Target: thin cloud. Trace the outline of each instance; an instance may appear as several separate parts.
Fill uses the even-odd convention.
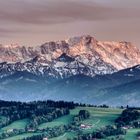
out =
[[[122,38],[122,33],[124,37],[136,41],[138,45],[138,37],[140,21],[140,0],[103,0],[44,0],[0,0],[0,37],[4,39],[0,40],[6,42],[13,40],[16,41],[17,39],[24,43],[29,42],[32,44],[33,40],[36,44],[36,42],[48,39],[56,40],[61,38],[65,38],[65,36],[78,35],[82,33],[87,34],[94,34],[95,30],[97,35],[98,33],[98,37],[105,39],[111,38],[118,39]],[[117,33],[117,36],[114,34]],[[104,36],[101,35],[104,34]]]
[[[0,1],[0,19],[4,21],[11,22],[20,23],[41,24],[54,24],[67,22],[71,22],[79,20],[104,20],[123,17],[123,18],[130,17],[140,16],[140,10],[136,9],[127,9],[122,7],[120,8],[116,8],[103,4],[95,2],[92,0],[38,0],[21,0],[23,1],[15,0],[2,0],[4,1]],[[131,12],[128,11],[132,10],[131,11]]]
[[[77,20],[93,20],[104,19],[109,18],[109,14],[112,10],[112,8],[106,7],[91,1],[79,0],[76,1],[72,0],[46,0],[40,0],[38,3],[37,0],[21,0],[23,1],[15,0],[8,0],[4,1],[0,1],[0,19],[9,22],[27,23],[36,24],[54,24],[67,22],[71,22]]]

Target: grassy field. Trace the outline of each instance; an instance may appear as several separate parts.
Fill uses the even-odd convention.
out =
[[[86,107],[78,107],[75,109],[70,111],[70,114],[59,118],[54,120],[54,121],[46,123],[41,124],[38,128],[41,129],[49,127],[51,128],[56,126],[65,125],[66,125],[72,122],[73,118],[73,116],[78,114],[80,110],[84,109],[89,111],[91,115],[90,118],[85,120],[80,123],[83,124],[88,124],[92,126],[90,129],[80,129],[84,132],[82,133],[92,132],[92,131],[100,128],[107,125],[111,125],[114,124],[115,119],[120,115],[122,111],[121,109],[108,108],[104,108]],[[10,129],[15,129],[13,128],[20,129],[25,128],[28,123],[29,123],[29,119],[24,119],[22,120],[16,121],[7,126],[2,128],[0,131],[6,131]],[[125,140],[136,140],[136,135],[139,130],[140,132],[140,129],[129,129],[125,137]],[[68,138],[72,138],[76,136],[78,134],[75,132],[68,132],[58,137],[50,139],[51,140],[65,140]],[[23,138],[39,134],[40,133],[27,133],[25,134],[19,135],[5,139],[6,140],[19,140]],[[0,117],[0,120],[4,119],[4,117]]]
[[[90,118],[86,120],[81,122],[83,124],[88,124],[92,125],[92,128],[90,129],[85,129],[84,128],[83,133],[92,132],[92,131],[102,127],[106,125],[108,125],[113,124],[115,119],[121,114],[122,110],[120,109],[104,108],[85,107],[79,107],[77,108],[73,110],[72,109],[69,115],[68,115],[57,119],[52,122],[46,123],[41,124],[39,127],[41,129],[48,127],[52,127],[66,124],[70,123],[72,120],[73,116],[78,114],[80,110],[84,109],[89,111],[91,115],[91,117]],[[66,133],[59,137],[51,139],[52,140],[66,140],[68,138],[72,138],[77,135],[76,133],[72,133],[68,132],[70,133]]]
[[[129,129],[125,137],[126,140],[136,140],[138,138],[136,136],[137,132],[140,132],[140,129]]]
[[[67,140],[69,138],[74,138],[76,135],[76,133],[72,132],[74,133],[70,132],[67,132],[69,133],[66,133],[58,137],[50,139],[51,140]]]
[[[106,125],[113,124],[115,119],[121,114],[122,110],[118,109],[105,109],[101,108],[87,107],[79,107],[73,110],[71,110],[70,115],[65,116],[57,119],[52,122],[46,123],[41,124],[39,127],[39,129],[42,129],[48,127],[52,127],[56,126],[65,125],[69,124],[72,120],[74,115],[77,115],[78,114],[80,110],[85,109],[89,111],[91,115],[92,116],[88,119],[82,122],[82,123],[86,124],[90,124],[93,125],[93,129],[90,129],[91,131],[98,128],[102,127]]]
[[[22,119],[24,120],[19,120],[14,122],[7,126],[2,128],[1,130],[0,128],[0,132],[7,131],[13,129],[21,129],[25,128],[29,121],[29,119]]]
[[[20,140],[24,138],[29,137],[34,135],[38,135],[40,133],[25,133],[27,134],[23,134],[15,136],[9,138],[3,139],[6,140]]]
[[[38,126],[40,127],[37,128],[41,129],[49,127],[53,127],[62,125],[66,125],[70,123],[71,121],[72,123],[73,115],[67,115],[65,116],[64,116],[54,120],[53,122],[44,123]]]
[[[92,125],[92,128],[90,129],[84,130],[84,132],[90,132],[96,129],[103,127],[103,126],[113,124],[115,119],[120,115],[122,111],[123,110],[119,109],[103,108],[105,109],[101,108],[87,107],[83,108],[80,107],[76,108],[77,109],[71,111],[71,113],[72,115],[77,114],[78,114],[79,110],[84,109],[88,110],[90,112],[91,116],[90,118],[85,120],[85,121],[82,122],[82,124],[88,124]]]

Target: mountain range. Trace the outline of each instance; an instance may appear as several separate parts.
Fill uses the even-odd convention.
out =
[[[89,35],[83,35],[85,36],[75,37],[66,40],[53,42],[47,42],[42,45],[34,47],[29,47],[21,46],[17,45],[18,44],[5,46],[0,44],[0,99],[9,100],[19,100],[23,101],[52,99],[55,100],[63,100],[87,103],[94,104],[107,104],[113,106],[127,105],[128,104],[132,106],[139,106],[140,94],[139,95],[140,87],[139,89],[140,79],[140,52],[138,48],[137,48],[129,42],[123,42],[125,41],[117,42],[97,41],[95,38]]]

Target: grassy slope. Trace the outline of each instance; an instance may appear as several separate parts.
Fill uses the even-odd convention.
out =
[[[66,125],[71,122],[74,115],[78,114],[79,110],[84,109],[88,110],[91,114],[91,117],[88,119],[80,123],[87,124],[91,124],[93,125],[92,129],[87,130],[83,130],[84,133],[90,132],[94,130],[104,126],[106,125],[113,124],[115,119],[118,117],[122,110],[118,109],[110,109],[112,108],[106,109],[102,108],[86,107],[79,107],[71,111],[70,115],[67,115],[63,117],[57,119],[52,122],[46,123],[41,124],[39,127],[41,130],[41,128],[52,127],[66,124]],[[24,119],[22,120],[16,121],[5,127],[0,130],[1,132],[4,131],[15,128],[18,129],[20,129],[25,128],[26,124],[30,121],[28,119]],[[128,130],[126,137],[125,135],[125,140],[136,140],[136,135],[139,130],[140,132],[140,129],[132,129]],[[75,134],[77,133],[68,132],[56,138],[50,139],[53,140],[65,140],[68,138],[72,138],[77,135]],[[39,133],[25,133],[27,134],[18,135],[10,138],[4,139],[7,140],[19,140],[22,138],[24,138],[30,136],[36,135]],[[0,121],[2,121],[6,118],[1,116],[0,117]]]
[[[58,137],[50,139],[51,140],[67,140],[69,138],[74,138],[76,134],[76,133],[75,133],[70,132],[66,133]]]
[[[84,109],[88,110],[90,112],[91,116],[90,118],[82,122],[82,123],[86,124],[90,124],[92,125],[92,129],[86,130],[83,131],[86,132],[90,132],[96,129],[103,127],[103,126],[113,124],[115,119],[119,116],[122,111],[123,110],[117,109],[109,109],[111,108],[107,109],[99,108],[90,107],[82,108],[80,107],[76,109],[71,112],[71,114],[76,114],[80,111],[78,110]]]
[[[53,127],[62,125],[66,125],[70,123],[71,121],[72,123],[72,117],[73,119],[72,115],[68,115],[64,116],[54,120],[54,121],[46,123],[44,123],[38,126],[40,127],[37,128],[41,129],[49,127]]]
[[[82,122],[84,124],[92,124],[93,126],[93,128],[88,130],[83,130],[84,133],[91,132],[96,129],[100,128],[106,125],[113,124],[115,119],[121,114],[122,110],[118,109],[109,109],[111,108],[107,109],[100,108],[88,107],[79,107],[71,111],[70,115],[65,116],[67,117],[72,116],[78,114],[79,110],[84,109],[88,110],[91,114],[91,117],[88,119]],[[77,133],[73,133],[69,132],[70,133],[65,133],[65,134],[59,137],[51,139],[52,140],[66,140],[68,138],[72,138],[77,135],[75,134]]]
[[[0,129],[1,132],[10,130],[11,129],[21,129],[25,128],[29,121],[29,119],[22,119],[24,120],[19,120],[14,122],[7,126],[2,128],[3,129]]]
[[[94,125],[94,129],[97,128],[99,128],[106,125],[111,124],[112,124],[117,117],[118,117],[121,112],[121,110],[119,109],[105,109],[101,108],[87,107],[79,107],[77,108],[73,110],[72,109],[70,115],[65,116],[57,119],[52,122],[46,123],[41,124],[39,127],[40,128],[52,127],[66,124],[70,123],[72,120],[73,116],[78,114],[79,110],[84,109],[88,110],[91,114],[91,115],[90,119],[88,119],[82,122],[86,124],[90,124]]]
[[[28,137],[35,135],[38,135],[40,133],[25,133],[27,134],[23,134],[15,136],[5,139],[3,140],[18,140]]]
[[[46,123],[41,124],[39,127],[41,130],[41,128],[52,127],[66,124],[66,125],[72,121],[73,116],[78,114],[79,110],[84,109],[88,110],[91,114],[91,117],[88,119],[80,123],[88,124],[92,124],[93,125],[92,129],[87,130],[83,130],[84,133],[90,132],[101,127],[106,125],[113,124],[115,119],[121,114],[122,110],[118,109],[110,109],[112,108],[106,109],[102,108],[86,107],[78,107],[77,109],[71,110],[70,115],[65,116],[57,119],[52,122]],[[21,129],[19,128],[24,128],[28,122],[28,119],[23,119],[25,120],[16,121],[6,127],[5,127],[1,130],[5,130],[14,128]],[[58,139],[64,140],[68,138],[71,138],[75,136],[77,134],[75,133],[68,132],[59,137],[51,139],[54,140],[60,140]],[[21,138],[33,135],[37,133],[26,133],[28,134],[19,135],[6,139],[7,140],[19,140]]]
[[[125,137],[126,140],[136,140],[137,139],[136,135],[138,131],[139,133],[140,129],[132,129],[128,130],[128,131]]]

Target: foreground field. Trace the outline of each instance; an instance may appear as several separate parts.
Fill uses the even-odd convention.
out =
[[[29,119],[25,119],[17,121],[16,121],[7,126],[2,128],[1,131],[8,131],[9,129],[9,131],[13,129],[21,129],[25,128],[28,123],[29,123]]]
[[[75,115],[79,112],[79,111],[83,109],[87,110],[91,113],[91,117],[90,118],[85,120],[80,123],[84,124],[88,124],[93,126],[89,129],[84,129],[82,130],[84,134],[85,133],[92,132],[92,131],[100,128],[107,125],[111,125],[114,124],[114,120],[121,114],[122,110],[120,109],[107,108],[103,108],[87,107],[77,107],[76,109],[72,110],[71,111],[70,115],[66,116],[67,117],[65,118],[64,116],[64,120],[62,120],[62,122],[64,121],[65,123],[65,120],[66,118],[70,118],[71,115],[71,117]],[[69,132],[64,134],[59,137],[57,137],[50,140],[67,140],[69,138],[73,138],[78,134],[75,132]],[[59,119],[58,120],[59,122]]]
[[[41,134],[39,133],[25,133],[27,134],[23,134],[15,136],[9,138],[3,139],[6,140],[20,140],[24,138],[30,137],[31,136]]]
[[[90,132],[94,130],[104,126],[106,125],[113,124],[115,119],[117,118],[122,111],[123,110],[117,109],[110,109],[90,107],[78,107],[75,109],[71,110],[69,115],[64,116],[54,120],[54,121],[46,123],[43,123],[39,125],[38,129],[44,129],[48,127],[52,128],[58,126],[70,124],[72,121],[74,116],[77,115],[80,110],[84,109],[89,111],[91,115],[92,116],[88,119],[81,122],[83,124],[88,124],[93,126],[89,129],[82,130],[84,134],[85,133]],[[28,123],[29,123],[29,119],[22,119],[24,120],[19,120],[12,123],[0,129],[0,132],[8,131],[12,131],[14,129],[21,129],[25,128]],[[5,140],[18,140],[29,136],[36,135],[39,133],[27,133],[23,134],[8,138]],[[72,138],[78,134],[75,132],[67,132],[69,133],[65,133],[61,136],[57,138],[54,138],[54,140],[57,139],[63,139]],[[1,121],[5,119],[5,118],[1,116],[0,119]]]
[[[54,121],[46,123],[42,123],[41,126],[40,124],[38,128],[41,129],[49,127],[53,128],[53,127],[62,125],[66,125],[72,122],[73,116],[74,115],[68,115],[64,116],[54,120]]]
[[[129,130],[128,131],[125,137],[126,140],[136,140],[137,139],[136,135],[138,134],[136,133],[140,131],[140,129],[131,129]]]
[[[89,111],[91,115],[91,117],[90,118],[83,121],[81,122],[84,124],[88,124],[93,126],[91,127],[93,128],[89,129],[83,131],[86,132],[94,130],[102,127],[108,125],[113,124],[115,119],[121,114],[122,110],[120,109],[105,108],[101,108],[87,107],[81,108],[83,107],[79,107],[71,111],[72,116],[73,115],[77,114],[80,110],[84,109]]]
[[[71,110],[69,115],[63,116],[56,119],[51,122],[45,123],[43,123],[38,126],[38,130],[40,130],[48,128],[52,128],[64,125],[68,125],[68,124],[72,123],[73,119],[74,116],[77,115],[80,110],[87,110],[91,113],[90,118],[84,120],[80,122],[82,126],[83,125],[87,125],[91,127],[85,129],[81,128],[81,133],[86,134],[86,133],[95,131],[105,126],[109,125],[113,125],[115,120],[117,119],[122,112],[123,111],[122,109],[110,108],[105,108],[87,107],[78,107],[72,110]],[[17,121],[16,121],[0,129],[0,133],[4,131],[9,131],[15,129],[22,129],[26,127],[30,120],[28,119],[29,118]],[[74,138],[78,134],[75,130],[75,132],[66,132],[61,135],[57,137],[52,138],[49,140],[65,140]],[[7,138],[4,140],[21,140],[24,138],[40,134],[42,133],[31,132],[29,133],[25,133]],[[136,135],[139,130],[140,132],[140,129],[129,129],[125,137],[124,136],[125,140],[136,140]],[[5,118],[1,116],[0,119],[0,121],[4,120]],[[114,137],[103,139],[106,140],[113,138]]]

